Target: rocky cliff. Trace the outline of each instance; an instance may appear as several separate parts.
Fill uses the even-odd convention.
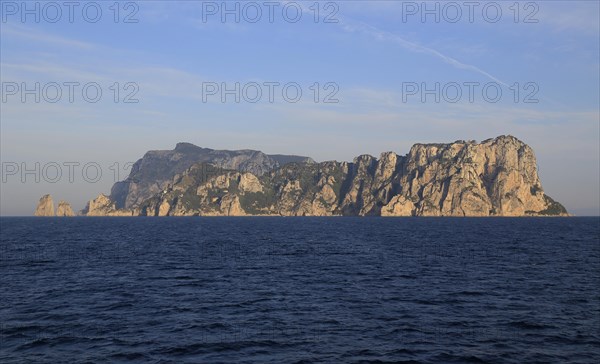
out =
[[[268,155],[259,151],[249,150],[230,151],[202,148],[189,143],[178,143],[174,150],[165,150],[149,151],[133,165],[129,176],[125,181],[117,182],[112,188],[110,198],[118,209],[133,209],[139,207],[142,202],[163,190],[173,180],[174,176],[183,172],[194,164],[203,163],[209,163],[213,169],[230,169],[253,173],[258,176],[289,163],[310,163],[315,162],[310,158],[301,156],[285,155]]]
[[[54,203],[52,198],[51,195],[47,194],[43,196],[42,196],[39,201],[33,216],[47,217],[51,216],[55,216]]]
[[[416,144],[405,158],[398,181],[398,193],[383,208],[383,215],[407,215],[409,210],[411,215],[426,216],[512,216],[535,215],[563,215],[567,213],[563,206],[545,195],[537,171],[536,158],[531,148],[519,140],[511,136],[504,136],[493,139],[489,139],[480,143],[459,141],[451,144]]]
[[[117,209],[116,203],[107,196],[101,193],[97,198],[89,201],[84,209],[81,211],[82,215],[91,216],[133,216],[134,214],[133,210],[123,209]],[[135,215],[139,215],[136,212]]]
[[[84,213],[90,216],[193,216],[197,215],[210,216],[277,215],[282,216],[368,216],[554,216],[567,215],[565,208],[545,194],[538,176],[535,156],[531,148],[513,136],[502,136],[479,143],[462,141],[446,144],[415,144],[405,157],[392,152],[383,153],[379,158],[367,155],[358,156],[352,162],[292,163],[255,173],[238,169],[239,164],[234,163],[230,169],[218,167],[211,163],[194,163],[170,179],[155,185],[152,196],[135,203],[128,209],[119,208],[113,199],[102,195],[89,203]]]
[[[68,202],[62,201],[60,201],[57,208],[56,212],[56,216],[63,217],[70,217],[74,216],[74,213],[71,206]]]

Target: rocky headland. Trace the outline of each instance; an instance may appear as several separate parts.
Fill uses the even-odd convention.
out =
[[[329,161],[318,163],[307,157],[289,156],[270,156],[258,151],[218,151],[202,148],[182,142],[172,151],[152,151],[136,162],[128,178],[114,185],[110,196],[100,195],[89,202],[81,214],[88,216],[245,216],[249,215],[282,216],[568,216],[567,210],[562,205],[545,194],[538,176],[536,158],[530,147],[513,136],[502,136],[480,142],[470,141],[458,141],[446,144],[415,144],[406,156],[387,151],[378,158],[368,155],[357,156],[352,162]],[[43,196],[35,216],[54,212],[48,206],[48,196]]]

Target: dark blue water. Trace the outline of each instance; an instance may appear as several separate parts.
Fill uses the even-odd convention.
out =
[[[600,218],[482,218],[478,219],[290,218],[260,218],[1,218],[0,285],[0,363],[35,362],[59,363],[132,361],[170,363],[241,362],[297,363],[390,362],[599,363],[600,355]]]

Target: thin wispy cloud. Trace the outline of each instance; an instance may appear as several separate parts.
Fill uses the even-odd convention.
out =
[[[540,8],[540,24],[547,25],[555,32],[559,33],[570,32],[598,37],[600,30],[600,20],[599,15],[600,7],[600,3],[596,1],[578,1],[586,4],[586,8],[577,6],[577,1],[554,2],[548,1],[543,4]]]
[[[85,70],[74,65],[60,65],[47,62],[18,63],[11,63],[1,62],[0,66],[6,78],[13,77],[19,80],[32,79],[38,81],[42,79],[53,79],[70,80],[74,79],[81,80],[92,80],[96,81],[103,80],[111,80],[113,79],[94,70]]]
[[[379,41],[386,41],[394,43],[411,52],[429,54],[456,68],[475,72],[488,78],[508,88],[509,85],[490,73],[476,66],[462,62],[439,51],[433,48],[422,45],[415,42],[409,41],[398,35],[378,28],[364,22],[356,21],[348,17],[336,15],[337,23],[342,30],[351,33],[360,33],[371,37]],[[304,13],[310,16],[314,16],[314,12],[303,3],[300,7]],[[319,20],[323,22],[323,15],[319,15]]]
[[[350,21],[346,19],[347,20],[340,20],[340,25],[342,29],[348,32],[356,32],[365,34],[379,41],[388,41],[394,43],[411,52],[422,53],[431,55],[459,69],[472,71],[484,76],[504,86],[508,87],[508,84],[488,72],[483,70],[477,66],[461,62],[434,49],[414,42],[409,41],[397,35],[377,28],[371,25],[361,22]]]
[[[19,26],[12,24],[2,24],[2,33],[1,37],[4,41],[8,40],[4,37],[10,38],[14,38],[22,40],[24,39],[30,41],[38,43],[43,43],[55,46],[71,47],[86,50],[90,50],[95,48],[94,44],[47,33],[31,28],[32,27]]]

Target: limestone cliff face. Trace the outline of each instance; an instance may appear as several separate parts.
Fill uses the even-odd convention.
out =
[[[410,208],[412,215],[423,216],[513,216],[536,215],[557,215],[566,214],[566,209],[544,194],[537,172],[536,160],[532,148],[512,136],[503,136],[480,143],[459,141],[451,144],[417,144],[411,148],[400,173],[398,196],[385,206],[386,215],[394,210],[402,210],[405,215]]]
[[[191,167],[179,175],[175,176],[172,182],[162,191],[151,198],[143,202],[140,206],[139,214],[143,216],[243,216],[247,214],[240,205],[240,198],[244,198],[246,193],[254,193],[263,189],[258,177],[252,174],[230,170],[222,170],[219,174],[215,175],[210,168],[203,164],[198,164]]]
[[[74,213],[71,206],[68,202],[62,201],[60,201],[57,208],[56,215],[56,216],[63,217],[70,217],[74,216]]]
[[[39,202],[34,213],[34,216],[47,217],[51,216],[55,216],[54,204],[51,195],[47,194],[40,198]]]
[[[530,147],[512,136],[503,136],[478,143],[461,141],[448,144],[415,144],[405,157],[392,152],[382,153],[379,159],[368,155],[359,156],[351,163],[334,161],[319,163],[289,163],[262,175],[230,169],[216,169],[205,163],[194,164],[165,183],[161,190],[139,204],[139,208],[127,210],[117,209],[113,200],[102,195],[88,205],[87,215],[202,216],[233,216],[256,215],[301,216],[367,215],[384,216],[524,216],[567,215],[564,207],[545,195],[538,176],[535,156]]]
[[[83,215],[90,216],[134,216],[138,215],[135,211],[122,209],[117,209],[115,203],[111,201],[109,197],[101,193],[96,199],[90,200],[82,212]]]

